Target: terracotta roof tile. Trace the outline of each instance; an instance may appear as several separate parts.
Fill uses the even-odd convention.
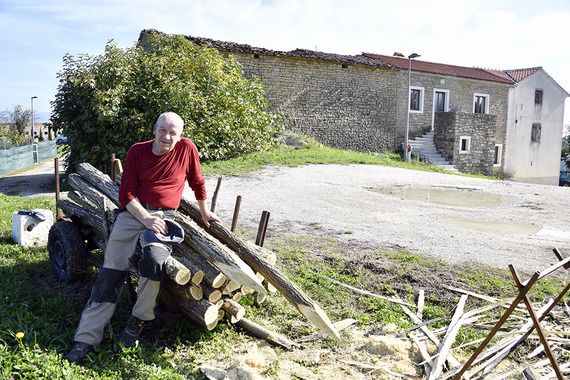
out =
[[[495,82],[513,84],[512,80],[503,76],[494,74],[486,70],[478,68],[473,68],[444,64],[436,63],[412,59],[411,67],[413,71],[466,78],[473,79]],[[381,55],[372,53],[363,53],[363,55],[397,67],[401,69],[408,69],[408,59],[402,57]]]
[[[515,69],[509,70],[504,70],[504,72],[512,78],[517,83],[541,69],[543,68],[541,67],[534,67],[530,68]]]

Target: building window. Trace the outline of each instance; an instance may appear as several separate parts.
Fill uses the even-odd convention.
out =
[[[501,144],[495,144],[494,151],[494,166],[501,166],[502,158],[502,153],[503,145]]]
[[[410,112],[421,113],[423,112],[424,94],[424,88],[422,87],[410,87],[410,101],[409,110]]]
[[[534,101],[535,105],[542,105],[543,101],[543,90],[536,89],[535,92],[535,96]]]
[[[490,96],[487,94],[481,94],[475,93],[474,96],[474,102],[473,111],[474,113],[487,114],[489,113],[489,100]]]
[[[446,90],[434,89],[434,112],[448,112],[449,108],[449,90]]]
[[[531,137],[531,142],[540,142],[541,136],[541,123],[534,123],[532,124]]]
[[[460,137],[459,152],[461,154],[468,153],[470,152],[471,138],[470,136],[462,136]]]

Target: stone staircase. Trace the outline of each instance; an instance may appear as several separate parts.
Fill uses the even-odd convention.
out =
[[[433,141],[434,135],[433,131],[430,131],[419,137],[415,139],[410,139],[409,143],[413,148],[413,153],[411,154],[421,157],[425,161],[427,161],[436,166],[449,171],[458,172],[458,170],[439,153],[436,149]]]

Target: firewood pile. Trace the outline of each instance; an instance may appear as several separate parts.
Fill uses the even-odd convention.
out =
[[[295,345],[285,337],[274,333],[246,318],[244,308],[238,303],[243,295],[252,293],[258,305],[264,302],[267,292],[278,291],[314,325],[324,333],[336,340],[340,339],[337,328],[331,322],[324,311],[300,289],[275,268],[276,257],[273,252],[238,237],[218,222],[212,222],[209,228],[205,229],[197,206],[184,199],[181,203],[176,220],[185,230],[184,242],[173,247],[172,254],[164,265],[165,275],[169,278],[161,288],[160,298],[172,311],[178,309],[195,324],[211,330],[224,318],[259,337],[288,348]],[[88,163],[84,163],[77,166],[77,172],[69,175],[68,180],[74,191],[69,191],[67,199],[60,199],[57,204],[67,217],[89,233],[89,239],[96,247],[104,249],[119,204],[117,183]]]

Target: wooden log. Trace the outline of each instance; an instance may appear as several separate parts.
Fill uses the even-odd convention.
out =
[[[204,298],[209,300],[210,302],[215,303],[222,298],[222,294],[221,290],[212,287],[207,284],[203,284],[201,285],[202,289]]]
[[[275,253],[265,248],[256,245],[252,242],[244,240],[237,236],[226,228],[219,222],[210,223],[210,228],[206,229],[207,232],[225,244],[233,250],[237,252],[244,249],[251,252],[256,255],[261,257],[273,266],[276,262],[276,257]],[[205,228],[198,207],[183,197],[178,210],[188,216],[200,226]],[[230,238],[229,239],[225,238],[227,234]]]
[[[178,298],[178,303],[180,308],[186,316],[195,323],[210,330],[214,328],[217,323],[218,313],[219,307],[212,303],[204,299],[197,301],[182,298]]]
[[[106,211],[109,210],[115,209],[117,208],[113,203],[106,195],[95,189],[91,183],[83,179],[79,174],[75,173],[71,173],[68,177],[68,181],[71,186],[83,196],[99,208],[103,207],[103,203],[106,203]]]
[[[432,370],[429,376],[428,380],[435,380],[441,373],[446,359],[450,349],[455,340],[456,336],[460,329],[464,307],[468,296],[466,295],[462,295],[456,307],[455,312],[449,325],[445,336],[438,346],[439,354],[432,364]]]
[[[113,182],[109,176],[103,173],[88,163],[82,163],[77,166],[77,172],[81,177],[92,185],[96,189],[100,192],[107,196],[118,208],[120,205],[118,194],[118,185]]]
[[[100,212],[98,206],[91,203],[78,192],[76,191],[70,191],[67,195],[68,200],[70,200],[76,204],[84,210],[88,212],[92,216],[88,216],[86,220],[87,224],[92,225],[94,228],[102,222]]]
[[[188,286],[188,291],[192,299],[198,301],[204,298],[203,295],[203,291],[201,286],[200,285],[190,284],[189,288]]]
[[[210,223],[210,227],[207,231],[235,251],[251,268],[260,273],[271,283],[276,287],[278,291],[312,323],[333,338],[340,341],[340,336],[333,326],[325,311],[292,282],[276,269],[241,239],[237,237],[227,229],[220,223],[215,221]],[[185,213],[194,219],[197,217],[201,219],[198,208],[187,201],[183,200],[180,207]],[[257,289],[259,293],[266,293],[264,288],[260,291]],[[247,286],[251,285],[241,281],[237,281]]]
[[[299,345],[284,336],[268,329],[263,326],[248,319],[249,318],[242,317],[235,325],[241,328],[257,338],[264,339],[270,343],[280,346],[289,350]]]
[[[223,290],[223,294],[225,295],[229,295],[240,289],[241,285],[238,282],[234,281],[230,281],[224,286]]]
[[[69,199],[60,199],[57,206],[69,217],[75,217],[82,221],[82,224],[90,227],[95,235],[95,238],[99,241],[98,246],[103,249],[105,245],[104,233],[101,227],[101,221],[100,216],[91,212],[85,207]],[[81,198],[76,198],[75,195],[70,195],[79,202]],[[72,193],[71,191],[68,195]]]
[[[351,326],[358,322],[354,319],[349,318],[334,323],[334,326],[336,330],[340,332],[341,331]],[[323,338],[327,335],[321,332],[322,333],[318,333],[307,336],[296,340],[297,343],[303,343],[313,341],[315,341]]]
[[[192,282],[198,285],[202,282],[204,282],[214,288],[219,288],[226,282],[227,278],[220,270],[215,267],[207,260],[206,260],[186,244],[182,243],[174,246],[173,252],[178,255],[183,263],[195,274],[201,271],[201,280],[197,279],[192,279]]]
[[[234,324],[236,323],[244,317],[246,312],[242,305],[241,305],[237,302],[231,299],[224,299],[224,303],[222,307],[222,309],[230,315],[230,322]]]
[[[258,292],[265,294],[265,289],[255,276],[255,274],[251,268],[231,250],[212,236],[208,234],[191,219],[179,213],[176,219],[185,231],[185,237],[184,242],[196,251],[200,255],[209,261],[230,279],[253,288]]]
[[[180,285],[184,285],[188,283],[191,278],[191,274],[190,270],[179,261],[171,255],[166,260],[164,263],[164,270],[167,276],[171,279],[176,283]]]

